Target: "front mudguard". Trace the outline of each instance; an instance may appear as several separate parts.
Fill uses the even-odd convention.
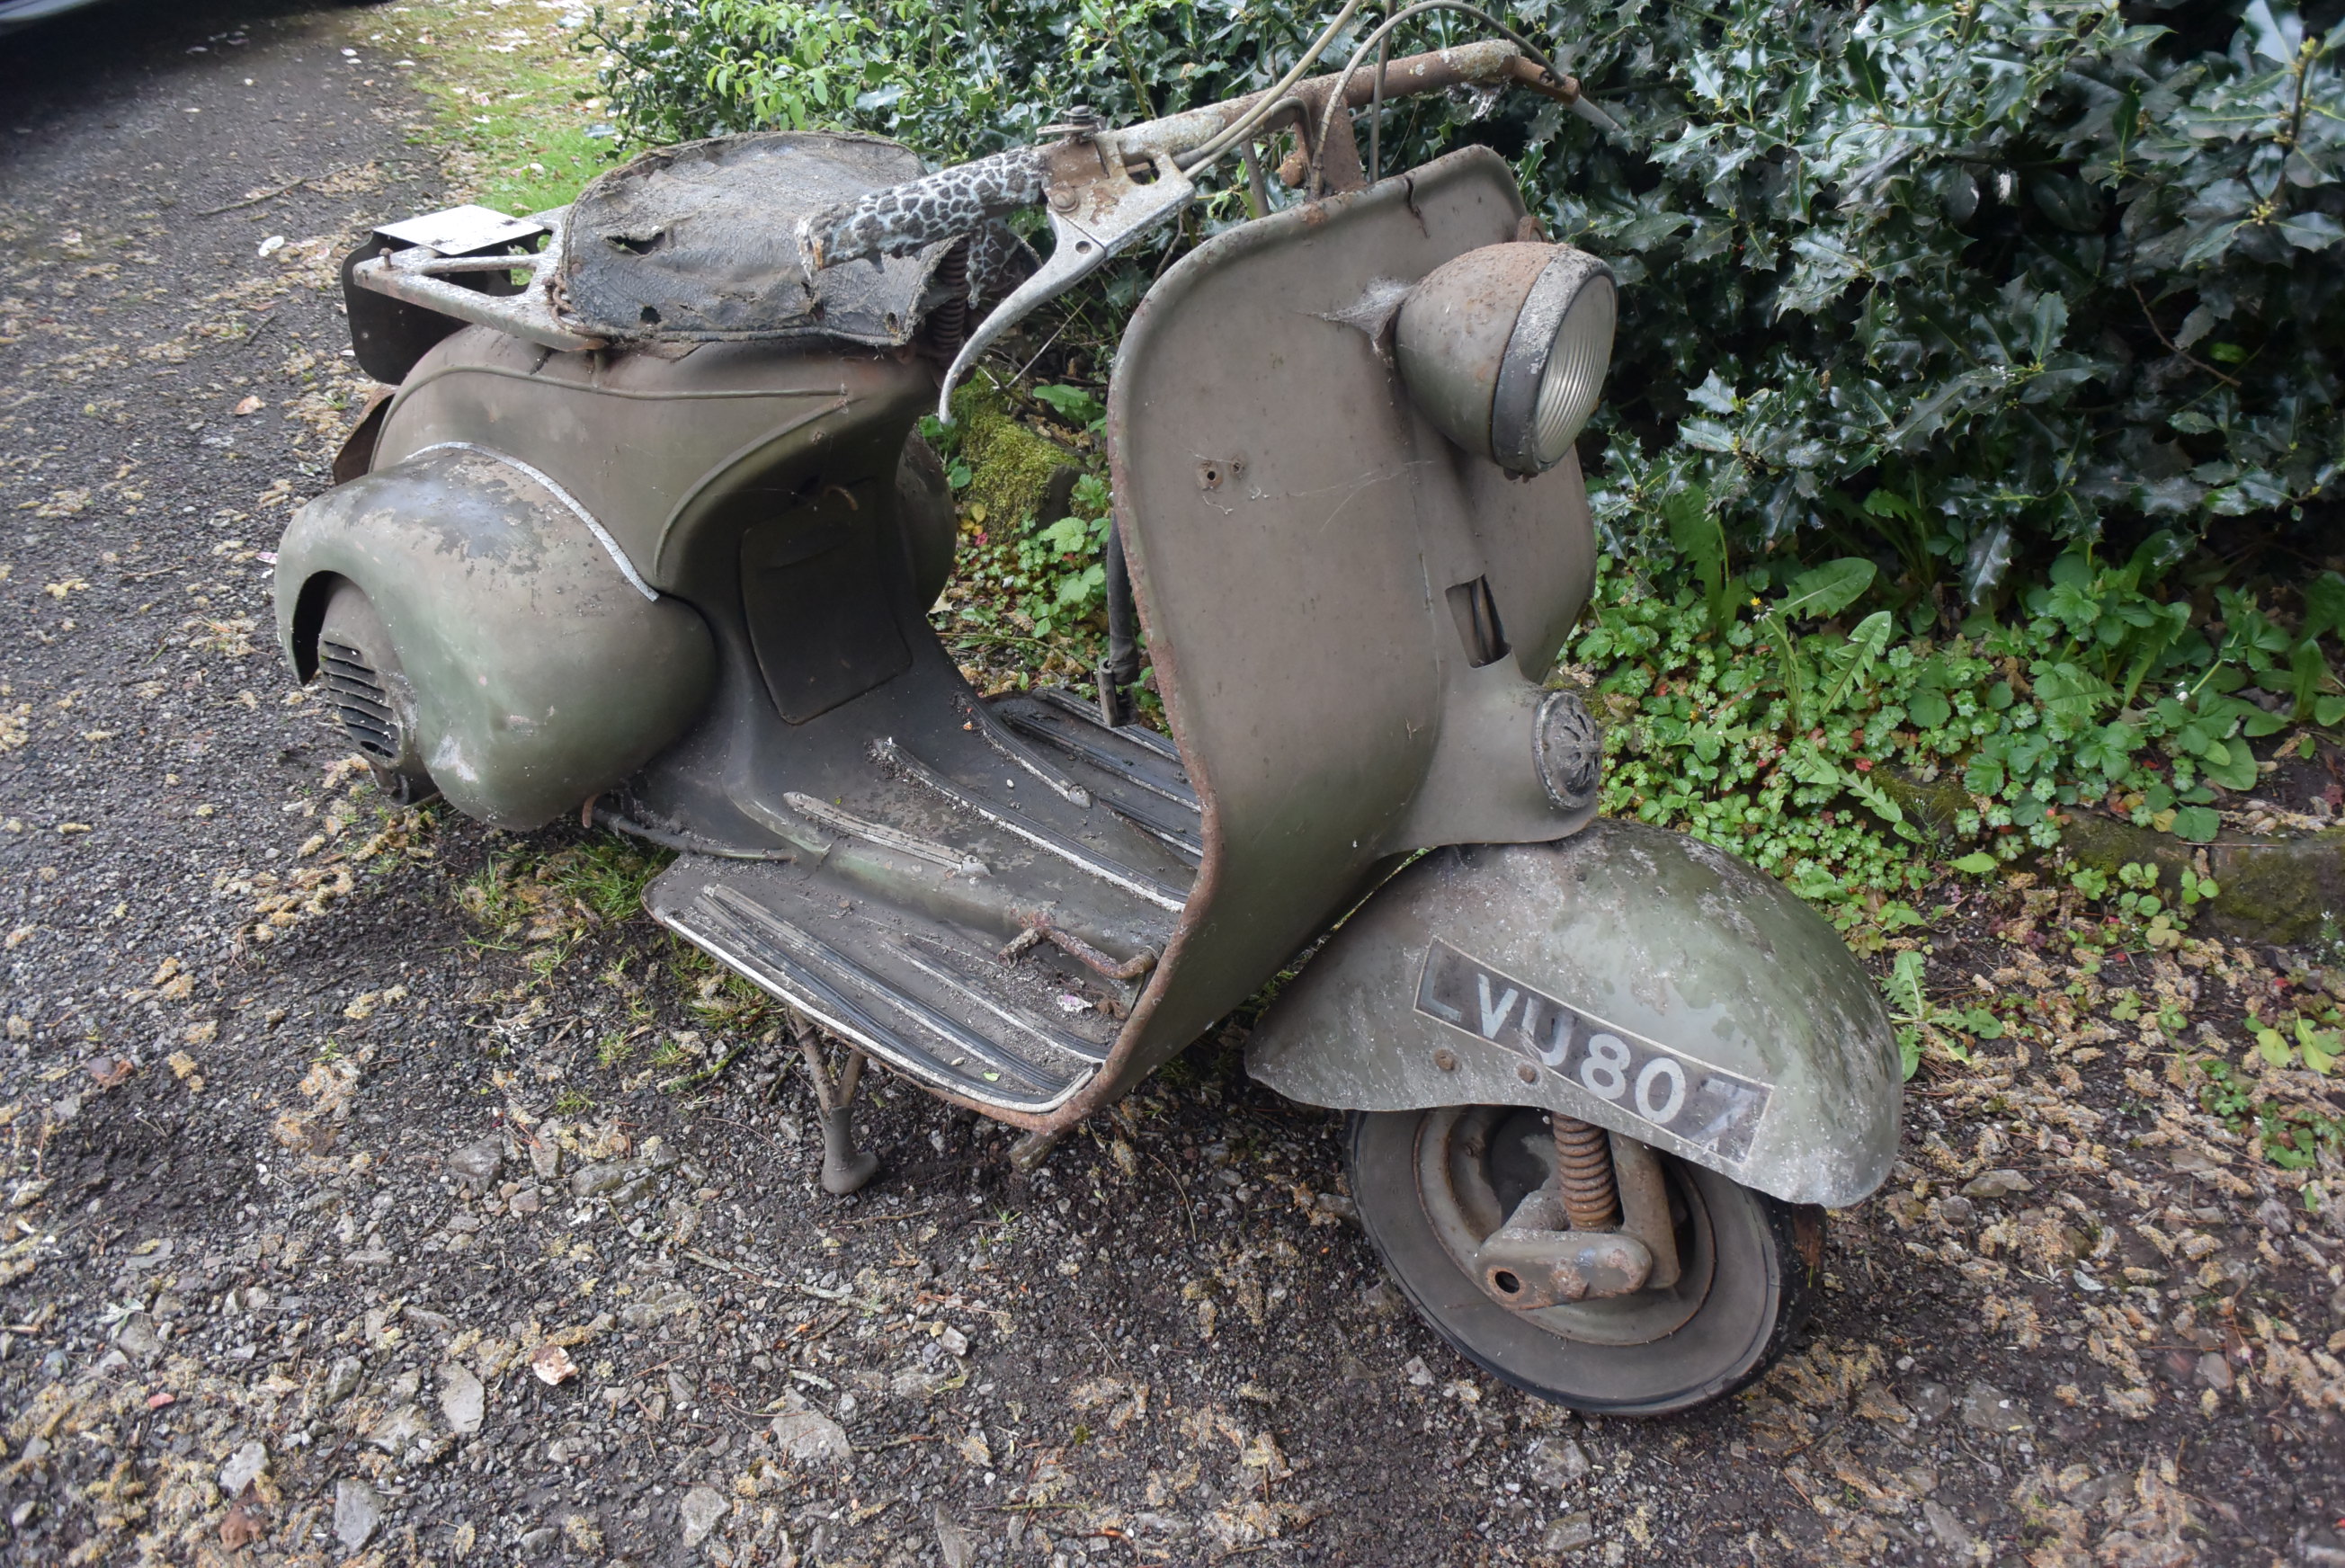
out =
[[[1895,1158],[1902,1089],[1894,1033],[1874,983],[1822,917],[1781,885],[1731,856],[1682,835],[1633,823],[1602,820],[1558,843],[1437,849],[1397,874],[1340,928],[1263,1017],[1250,1042],[1247,1067],[1257,1080],[1294,1100],[1341,1109],[1398,1110],[1461,1104],[1528,1105],[1562,1112],[1660,1148],[1789,1202],[1845,1207],[1874,1190]]]

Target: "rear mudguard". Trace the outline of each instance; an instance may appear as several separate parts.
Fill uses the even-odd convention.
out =
[[[1535,1105],[1599,1124],[1790,1202],[1846,1207],[1873,1191],[1895,1158],[1901,1096],[1899,1053],[1875,984],[1821,916],[1781,885],[1731,856],[1682,835],[1632,823],[1602,820],[1558,843],[1437,849],[1397,874],[1340,928],[1266,1013],[1251,1038],[1247,1067],[1257,1080],[1295,1101],[1344,1109],[1397,1110],[1464,1104]]]
[[[319,623],[335,584],[348,579],[364,591],[381,618],[414,697],[417,752],[443,795],[466,814],[510,829],[537,827],[621,781],[681,733],[704,706],[716,678],[713,638],[697,610],[649,588],[579,504],[531,466],[478,446],[452,442],[428,449],[315,499],[297,513],[279,547],[277,597],[279,640],[298,678],[316,673]]]

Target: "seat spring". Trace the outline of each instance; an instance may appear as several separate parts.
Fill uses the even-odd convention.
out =
[[[948,357],[957,353],[966,337],[968,312],[968,265],[970,241],[964,239],[955,245],[941,257],[931,277],[931,287],[946,291],[947,298],[929,313],[928,326],[936,352]]]
[[[1574,1230],[1599,1230],[1615,1226],[1619,1213],[1617,1189],[1606,1130],[1592,1124],[1558,1113],[1551,1117],[1558,1162],[1558,1185],[1566,1213]]]

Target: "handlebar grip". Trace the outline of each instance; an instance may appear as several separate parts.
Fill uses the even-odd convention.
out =
[[[865,195],[850,202],[807,216],[797,226],[797,239],[807,275],[857,258],[909,255],[935,242],[981,230],[990,220],[1041,202],[1047,186],[1047,166],[1038,148],[1015,148]]]

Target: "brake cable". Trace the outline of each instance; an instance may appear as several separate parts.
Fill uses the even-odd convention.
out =
[[[1332,44],[1338,34],[1357,12],[1365,0],[1347,0],[1343,8],[1276,84],[1257,96],[1254,106],[1196,149],[1173,160],[1184,173],[1202,167],[1216,159],[1278,109],[1284,97]]]
[[[1519,33],[1481,9],[1462,0],[1419,0],[1389,16],[1361,41],[1326,96],[1308,166],[1307,195],[1315,199],[1323,192],[1323,159],[1336,112],[1347,96],[1350,81],[1371,49],[1379,49],[1400,25],[1418,15],[1441,9],[1465,14],[1506,37],[1552,80],[1562,80],[1549,58]],[[1374,84],[1380,109],[1385,69],[1381,53]]]

